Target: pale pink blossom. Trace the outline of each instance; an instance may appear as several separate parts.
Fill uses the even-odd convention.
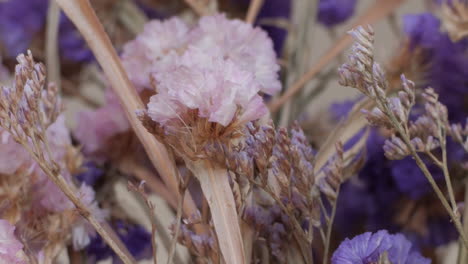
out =
[[[148,115],[155,121],[161,124],[180,118],[180,115],[188,111],[197,109],[200,117],[206,118],[210,121],[226,126],[232,121],[236,113],[248,113],[248,118],[242,118],[244,122],[257,119],[266,114],[267,110],[262,100],[258,94],[260,87],[251,72],[242,69],[230,60],[210,55],[196,48],[190,48],[180,58],[175,61],[172,67],[154,75],[157,85],[157,94],[151,97],[148,107]],[[249,111],[252,107],[257,111]]]
[[[150,73],[164,63],[163,60],[168,61],[169,54],[183,48],[186,44],[189,28],[183,21],[176,17],[164,21],[154,20],[146,24],[142,32],[135,40],[131,41],[124,46],[122,57],[123,64],[131,81],[139,88],[150,88],[151,84]]]
[[[12,174],[18,170],[18,169],[27,164],[30,163],[31,159],[29,154],[20,144],[15,142],[11,135],[6,131],[0,129],[0,174],[4,174],[8,175]]]
[[[27,263],[26,262],[23,257],[22,251],[23,247],[22,243],[17,239],[14,232],[16,227],[12,225],[7,221],[0,218],[0,263],[19,264]]]
[[[123,110],[116,98],[112,94],[108,93],[106,97],[107,97],[106,105],[103,106],[95,110],[89,110],[78,113],[77,118],[78,126],[74,131],[74,135],[83,146],[83,151],[88,154],[94,154],[103,148],[107,144],[109,139],[118,134],[129,130],[130,126]]]
[[[190,41],[190,45],[195,46],[200,49],[215,56],[219,56],[230,60],[242,69],[253,73],[256,81],[261,85],[261,89],[264,93],[272,95],[280,91],[281,85],[278,76],[279,67],[274,49],[272,40],[268,37],[267,33],[258,27],[254,27],[250,24],[237,19],[228,19],[222,14],[202,17],[199,21],[198,26],[191,32]]]

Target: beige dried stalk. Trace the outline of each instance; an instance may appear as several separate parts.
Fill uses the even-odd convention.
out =
[[[99,62],[118,97],[132,128],[142,143],[150,160],[161,176],[164,182],[169,189],[179,199],[177,179],[178,171],[171,155],[163,144],[158,141],[145,129],[135,114],[136,110],[145,108],[136,91],[130,81],[109,39],[88,0],[55,0],[64,11],[70,19],[77,27],[87,42]],[[184,200],[184,213],[189,216],[197,213],[197,209],[189,192]]]
[[[246,17],[246,22],[252,24],[254,23],[263,5],[265,0],[252,0],[249,6],[248,11]]]

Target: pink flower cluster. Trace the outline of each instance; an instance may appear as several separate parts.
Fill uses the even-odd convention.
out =
[[[142,34],[133,41],[127,44],[122,55],[123,63],[131,79],[140,89],[155,87],[157,92],[150,100],[148,107],[148,115],[155,121],[163,125],[168,121],[180,119],[182,115],[190,110],[198,110],[199,116],[227,127],[235,118],[239,122],[245,122],[257,119],[266,114],[267,109],[258,93],[261,92],[272,95],[281,89],[278,73],[279,69],[272,43],[265,32],[239,20],[229,20],[223,15],[215,15],[201,18],[196,26],[191,28],[178,18],[173,18],[162,22],[154,21],[147,24]]]
[[[15,226],[11,225],[7,220],[0,219],[0,263],[19,264],[25,264],[26,262],[25,258],[23,253],[22,255],[23,244],[16,238],[15,233]]]

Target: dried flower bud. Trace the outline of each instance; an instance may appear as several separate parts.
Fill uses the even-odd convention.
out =
[[[356,40],[351,49],[351,53],[348,57],[349,63],[343,65],[339,68],[340,84],[344,86],[349,86],[357,89],[367,95],[375,94],[372,87],[374,82],[373,75],[374,60],[373,55],[374,32],[370,26],[366,28],[359,27],[349,32],[353,37]]]
[[[442,104],[438,101],[438,95],[432,88],[428,88],[424,91],[423,96],[426,102],[425,107],[426,111],[434,120],[439,122],[443,124],[446,124],[448,119],[448,112],[446,106]]]
[[[363,109],[360,111],[365,115],[368,122],[371,126],[384,127],[389,129],[393,127],[390,121],[386,115],[378,108],[375,108],[370,111]]]
[[[404,105],[407,109],[410,109],[415,102],[415,85],[412,81],[407,79],[403,73],[400,77],[403,85],[403,93],[399,93],[399,96],[402,101]]]
[[[440,145],[438,141],[431,136],[430,136],[423,140],[418,137],[412,139],[411,142],[411,143],[414,147],[416,151],[421,152],[428,152],[433,150],[439,147]]]
[[[393,160],[399,160],[404,158],[410,154],[411,152],[410,150],[403,141],[403,140],[396,136],[392,136],[392,138],[385,141],[383,148],[385,153],[385,155],[388,159]]]

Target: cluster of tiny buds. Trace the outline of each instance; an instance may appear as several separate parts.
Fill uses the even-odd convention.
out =
[[[191,230],[190,226],[193,226],[194,222],[191,222],[186,219],[181,225],[180,227],[178,239],[179,243],[183,245],[189,249],[191,253],[199,257],[211,259],[219,259],[219,252],[218,243],[215,241],[214,234],[204,234],[200,235]],[[175,225],[173,225],[169,228],[174,232]]]
[[[466,121],[464,127],[460,124],[453,124],[449,127],[448,131],[451,136],[454,140],[462,145],[466,152],[468,152],[468,117]]]
[[[327,198],[331,201],[335,202],[338,196],[337,191],[343,181],[344,158],[344,154],[343,145],[339,142],[336,146],[336,155],[330,160],[328,164],[324,169],[324,177],[321,177],[318,183],[319,188],[321,192],[325,194]]]
[[[32,55],[29,50],[27,55],[20,54],[17,59],[18,63],[15,70],[15,81],[12,87],[2,86],[2,95],[0,98],[0,122],[1,126],[11,133],[17,141],[26,141],[30,138],[34,138],[43,142],[45,132],[48,126],[53,123],[61,112],[62,106],[56,85],[46,85],[46,76],[44,64],[39,63],[35,63]]]

